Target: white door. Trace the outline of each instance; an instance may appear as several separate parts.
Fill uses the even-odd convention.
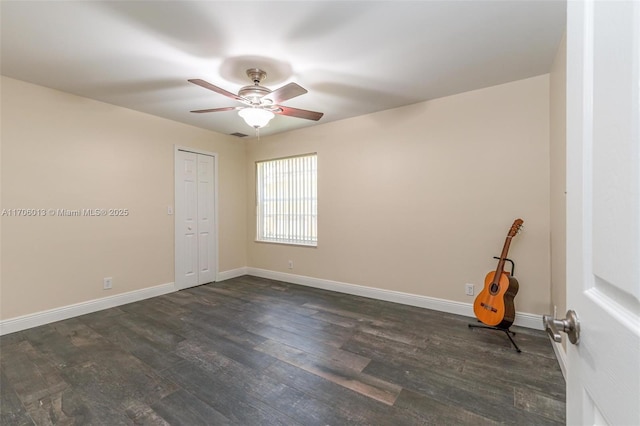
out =
[[[578,314],[581,329],[579,342],[575,345],[567,343],[567,423],[571,425],[640,425],[640,49],[640,2],[568,1],[567,52],[567,306]]]
[[[186,288],[215,281],[216,273],[216,257],[215,208],[215,157],[177,149],[176,153],[175,180],[175,282],[177,289]]]
[[[197,194],[198,200],[197,205],[198,257],[198,284],[203,284],[215,281],[215,254],[214,250],[215,246],[214,221],[214,157],[211,156],[198,154],[197,159],[198,164],[197,169]]]

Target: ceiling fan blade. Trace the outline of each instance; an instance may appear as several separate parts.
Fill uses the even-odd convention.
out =
[[[291,99],[300,95],[307,93],[307,90],[297,84],[292,82],[273,91],[266,95],[261,98],[261,100],[270,100],[274,104],[278,104],[289,99]]]
[[[207,109],[199,110],[195,110],[189,112],[196,113],[203,113],[218,112],[236,110],[244,109],[244,107],[224,107],[220,108]]]
[[[200,79],[191,79],[187,81],[197,85],[236,100],[240,101],[244,103],[250,104],[250,101],[247,99],[239,96],[223,89],[205,81]]]
[[[293,117],[311,120],[318,121],[324,114],[320,112],[306,110],[294,108],[278,105],[279,110],[273,111],[274,113]]]

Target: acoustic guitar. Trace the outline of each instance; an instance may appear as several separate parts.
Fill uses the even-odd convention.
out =
[[[515,319],[515,312],[514,299],[519,289],[519,285],[516,279],[508,272],[504,270],[505,263],[512,238],[519,233],[523,223],[523,219],[516,219],[508,232],[496,270],[488,273],[485,278],[483,290],[479,293],[474,302],[474,312],[479,321],[487,325],[503,329],[508,329],[513,323]]]

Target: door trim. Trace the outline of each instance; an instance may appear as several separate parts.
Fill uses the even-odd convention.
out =
[[[177,266],[177,242],[179,238],[177,234],[179,228],[176,222],[178,215],[175,213],[178,206],[176,202],[177,174],[176,172],[178,165],[177,155],[178,151],[183,151],[213,157],[214,161],[214,209],[213,213],[214,229],[214,257],[213,261],[215,281],[220,281],[219,276],[219,246],[218,242],[219,238],[218,215],[218,193],[219,189],[218,182],[218,154],[214,152],[208,151],[186,146],[174,145],[174,177],[173,194],[174,236],[174,279],[176,290],[183,289],[178,279]]]

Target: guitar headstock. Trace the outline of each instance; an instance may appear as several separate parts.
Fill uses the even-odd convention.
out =
[[[518,234],[523,226],[523,220],[519,218],[513,222],[513,223],[508,234],[508,236],[512,237]]]

